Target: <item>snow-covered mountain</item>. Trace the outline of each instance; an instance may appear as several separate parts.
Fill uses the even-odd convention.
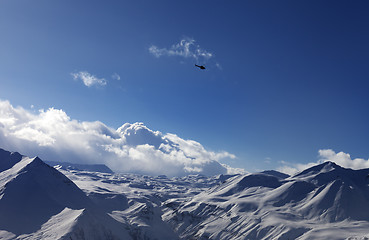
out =
[[[0,239],[175,239],[367,239],[369,235],[369,169],[355,170],[343,168],[331,162],[327,162],[307,169],[292,177],[275,171],[268,171],[244,175],[219,175],[211,177],[196,175],[169,178],[165,176],[148,176],[133,174],[117,174],[82,170],[75,168],[61,168],[55,169],[47,165],[38,158],[29,158],[19,154],[0,150]]]
[[[46,164],[38,157],[32,158],[22,156],[18,153],[11,153],[0,149],[0,164],[2,171],[0,174],[0,239],[6,238],[33,239],[70,239],[101,239],[105,238],[128,239],[120,236],[128,236],[122,224],[116,221],[103,212],[101,212],[85,194],[82,190],[77,187],[71,180],[55,169]]]
[[[47,164],[56,168],[57,169],[61,168],[67,170],[74,170],[89,171],[96,172],[109,173],[113,173],[113,171],[108,167],[104,164],[78,164],[66,162],[50,161],[43,161]]]
[[[355,236],[369,236],[369,186],[369,169],[357,170],[345,169],[331,162],[327,162],[320,165],[310,168],[295,176],[284,179],[263,173],[251,174],[244,176],[236,176],[229,179],[224,183],[209,189],[197,195],[190,200],[179,204],[175,208],[167,207],[163,219],[168,222],[180,233],[182,238],[209,239],[343,239]]]

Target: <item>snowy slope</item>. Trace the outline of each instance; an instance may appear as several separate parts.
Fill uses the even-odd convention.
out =
[[[88,172],[83,172],[72,170],[60,170],[77,184],[82,189],[83,189],[94,202],[98,202],[100,207],[106,211],[115,219],[120,222],[129,224],[130,230],[130,234],[133,239],[180,239],[178,235],[167,222],[162,220],[163,213],[162,208],[163,203],[169,199],[181,202],[200,193],[203,190],[220,182],[216,177],[210,178],[202,176],[194,175],[178,178],[168,178],[164,176],[155,177],[132,174],[108,174]]]
[[[42,225],[41,229],[34,233],[21,235],[16,239],[46,239],[50,240],[59,239],[87,240],[114,239],[132,239],[128,234],[127,227],[121,224],[109,216],[98,211],[91,209],[91,208],[76,210],[65,208],[64,210],[56,215],[51,217],[47,222]]]

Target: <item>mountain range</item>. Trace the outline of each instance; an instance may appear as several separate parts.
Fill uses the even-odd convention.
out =
[[[341,167],[332,162],[325,162],[307,169],[293,176],[274,171],[265,171],[260,173],[210,176],[190,175],[181,177],[151,176],[132,174],[113,173],[102,165],[90,166],[74,166],[52,162],[48,165],[38,157],[30,157],[0,149],[0,239],[189,239],[369,239],[369,169],[354,170]]]

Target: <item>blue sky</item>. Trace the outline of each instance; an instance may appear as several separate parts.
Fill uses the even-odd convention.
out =
[[[81,121],[93,121],[98,120],[115,129],[127,122],[143,122],[151,129],[167,133],[174,133],[184,139],[193,139],[199,142],[207,149],[215,151],[223,150],[236,155],[235,159],[224,160],[231,166],[244,168],[249,171],[278,167],[281,161],[304,164],[316,160],[320,149],[331,149],[337,152],[344,151],[354,157],[369,158],[368,138],[369,132],[369,14],[369,3],[364,1],[134,1],[19,1],[2,0],[0,4],[0,99],[10,101],[12,105],[32,110],[31,105],[36,109],[61,108],[72,118]],[[181,40],[192,41],[191,51],[199,50],[212,55],[208,58],[169,54]],[[76,74],[82,71],[92,75],[107,84],[86,86]],[[159,57],[148,50],[153,46],[165,52]],[[206,65],[207,69],[203,71],[193,66],[197,63]]]

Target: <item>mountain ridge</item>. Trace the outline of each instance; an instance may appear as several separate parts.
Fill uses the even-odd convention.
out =
[[[53,167],[59,168],[59,167],[64,169],[88,171],[106,173],[114,173],[109,167],[104,164],[79,164],[67,162],[51,161],[43,161],[47,164]]]

